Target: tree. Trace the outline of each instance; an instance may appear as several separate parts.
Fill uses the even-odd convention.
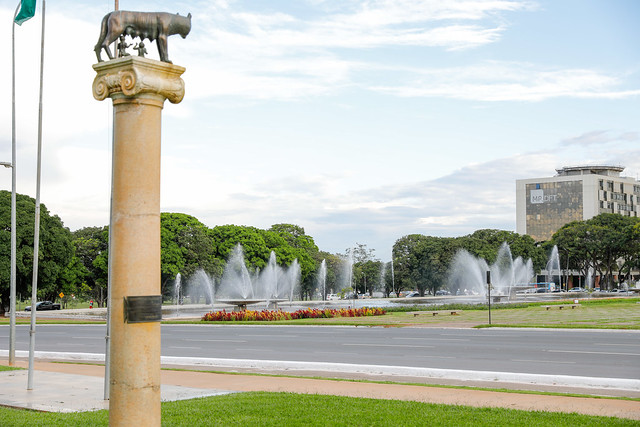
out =
[[[604,213],[585,221],[575,221],[565,225],[553,235],[551,243],[557,245],[560,253],[568,257],[569,266],[578,270],[586,277],[591,269],[602,277],[601,287],[605,288],[614,286],[613,273],[617,272],[619,279],[630,272],[638,264],[640,256],[640,242],[638,235],[640,219],[616,214]]]
[[[102,227],[87,227],[77,230],[72,233],[73,242],[75,249],[75,255],[82,266],[83,270],[83,281],[90,290],[88,296],[97,302],[98,307],[104,307],[107,298],[108,278],[108,245],[109,229],[106,225]]]
[[[304,228],[300,226],[292,224],[275,224],[267,231],[271,233],[275,233],[284,239],[291,247],[295,249],[296,258],[300,264],[301,268],[301,291],[302,299],[311,298],[317,283],[317,272],[322,260],[319,256],[319,250],[312,237],[306,234]]]
[[[363,294],[368,292],[371,296],[373,292],[373,286],[379,283],[380,279],[380,261],[375,258],[375,250],[367,248],[367,244],[356,243],[355,247],[346,249],[346,256],[352,258],[353,262],[352,268],[353,284],[356,292],[362,291]]]
[[[319,251],[316,260],[317,265],[320,266],[323,259],[325,261],[327,273],[326,274],[326,293],[337,293],[342,286],[339,279],[341,278],[341,272],[344,262],[344,261],[340,255],[328,253],[329,252]],[[325,294],[322,298],[326,298]]]
[[[632,259],[637,256],[636,245],[635,245],[633,232],[634,226],[637,222],[636,218],[628,217],[618,214],[604,213],[587,220],[587,225],[596,233],[601,264],[603,268],[605,283],[610,287],[614,287],[614,282],[613,273],[622,271],[626,258]],[[620,261],[620,269],[617,263]]]
[[[546,257],[543,248],[537,246],[530,236],[524,236],[513,232],[501,230],[484,229],[459,238],[444,238],[414,234],[405,236],[397,240],[393,248],[393,256],[396,290],[417,289],[422,296],[426,292],[434,293],[446,284],[451,263],[456,253],[461,249],[465,249],[473,255],[484,259],[490,264],[496,260],[500,246],[505,242],[509,244],[513,257],[531,258],[536,268],[541,269],[546,265]]]
[[[40,212],[40,230],[38,272],[38,296],[44,298],[48,298],[54,300],[62,289],[61,275],[64,269],[71,263],[73,255],[73,248],[71,234],[58,216],[50,214],[45,205],[41,203]],[[32,282],[34,230],[35,200],[25,195],[16,194],[16,294],[26,295],[29,293]],[[7,191],[0,191],[0,316],[4,314],[9,305],[10,290],[11,228],[10,214],[11,208],[11,193]]]
[[[179,272],[183,278],[187,279],[200,269],[204,270],[209,276],[221,277],[224,266],[224,261],[215,257],[216,251],[214,236],[208,228],[193,216],[180,213],[161,213],[161,285],[163,295],[171,295],[173,287],[169,286],[169,281],[174,280]]]
[[[418,267],[418,262],[415,253],[418,246],[428,238],[420,234],[411,234],[398,239],[395,243],[392,250],[392,255],[394,266],[396,292],[398,293],[403,290],[411,290],[419,288],[414,272]]]
[[[534,270],[538,270],[542,269],[546,266],[547,258],[544,249],[536,245],[536,242],[529,235],[521,235],[517,233],[509,231],[492,229],[480,229],[469,235],[464,236],[457,239],[459,247],[465,249],[473,255],[485,259],[489,265],[495,262],[500,247],[505,241],[509,246],[513,258],[521,257],[525,260],[531,258],[534,266]]]
[[[297,259],[301,269],[301,284],[300,295],[302,299],[309,298],[312,294],[315,285],[314,281],[317,265],[311,254],[317,252],[317,248],[311,237],[305,235],[301,227],[282,224],[271,230],[263,230],[253,227],[245,226],[227,225],[214,227],[211,231],[215,244],[215,257],[222,260],[227,260],[237,244],[241,244],[244,251],[245,261],[249,270],[255,272],[267,266],[271,251],[275,253],[278,264],[282,266],[288,266]]]

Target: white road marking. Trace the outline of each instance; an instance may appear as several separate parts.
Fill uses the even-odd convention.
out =
[[[261,337],[281,338],[298,338],[301,336],[297,335],[274,335],[276,334],[270,335],[265,334],[263,335],[257,334],[253,335],[239,334],[240,337],[256,337],[263,338]]]
[[[434,346],[414,345],[389,344],[371,344],[349,343],[344,343],[343,346],[354,346],[375,347],[394,347],[415,348],[434,348]]]
[[[409,337],[405,338],[399,337],[394,337],[391,339],[398,340],[417,340],[425,342],[434,341],[463,341],[467,342],[471,340],[467,339],[457,338],[425,338]]]
[[[625,346],[640,347],[640,344],[629,344],[621,343],[617,344],[613,343],[595,343],[595,345],[608,346]]]
[[[613,355],[621,355],[636,356],[640,356],[640,354],[636,353],[629,353],[609,352],[605,352],[583,351],[561,350],[546,350],[544,351],[555,353],[567,353],[588,354],[592,354]]]

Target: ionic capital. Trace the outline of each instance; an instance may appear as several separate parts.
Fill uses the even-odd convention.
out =
[[[185,68],[172,64],[138,56],[128,56],[92,65],[97,74],[93,83],[93,97],[100,101],[112,96],[131,98],[135,98],[140,95],[157,95],[167,99],[172,103],[180,103],[184,96],[184,82],[180,76],[184,73]]]

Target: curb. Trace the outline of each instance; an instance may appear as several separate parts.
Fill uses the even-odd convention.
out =
[[[289,373],[308,371],[331,373],[362,374],[377,376],[396,376],[467,381],[471,382],[484,381],[498,383],[508,383],[563,387],[571,387],[606,390],[618,390],[640,392],[640,380],[629,379],[519,373],[411,367],[380,365],[359,365],[355,364],[287,361],[183,357],[161,356],[162,365],[171,365],[262,370],[281,371]],[[33,356],[37,359],[48,359],[83,362],[104,362],[105,358],[104,354],[88,353],[68,353],[36,351]],[[28,358],[28,351],[16,351],[16,357]],[[0,350],[0,357],[8,357],[8,350]]]

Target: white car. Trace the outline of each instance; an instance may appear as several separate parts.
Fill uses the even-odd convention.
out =
[[[335,294],[327,294],[327,295],[326,299],[329,300],[339,300],[340,298]]]

